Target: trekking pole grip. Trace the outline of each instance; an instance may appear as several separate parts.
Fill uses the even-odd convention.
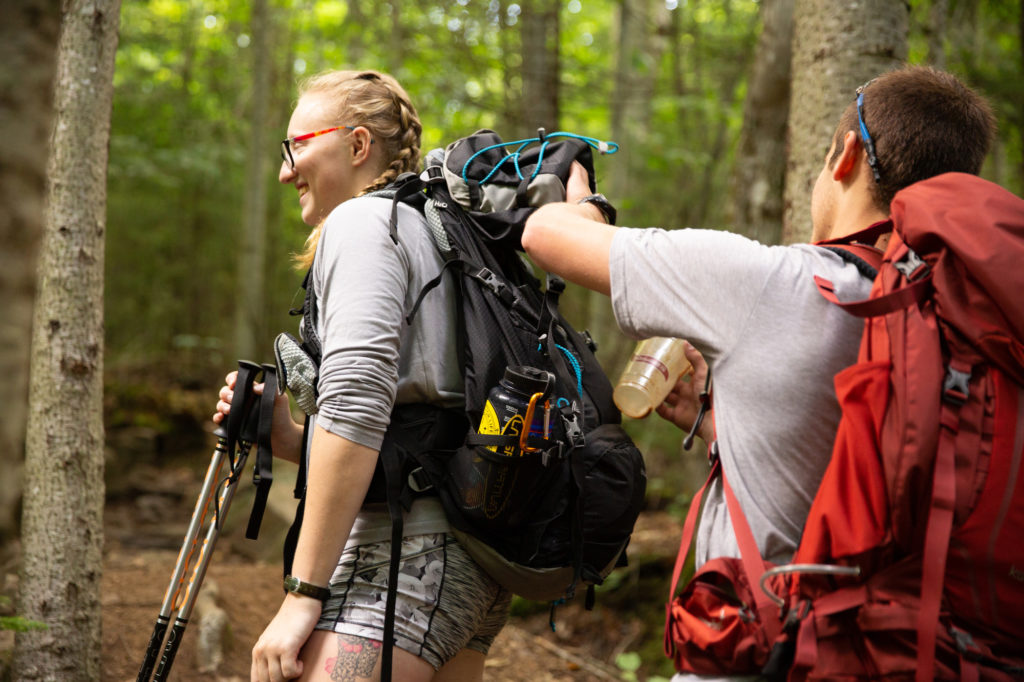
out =
[[[153,682],[166,682],[172,665],[179,647],[187,622],[179,618],[175,622],[166,643],[165,649],[159,665],[153,678]]]
[[[232,444],[236,442],[242,430],[248,412],[254,397],[253,382],[262,370],[261,366],[250,361],[239,359],[238,364],[239,368],[236,379],[232,407],[226,418],[214,432],[217,437],[225,440]]]
[[[154,627],[145,655],[144,660],[137,678],[137,682],[149,682],[151,676],[170,620],[161,616],[158,619]]]

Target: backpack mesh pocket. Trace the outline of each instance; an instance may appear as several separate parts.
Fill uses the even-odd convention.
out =
[[[316,364],[297,339],[289,333],[280,333],[275,340],[274,348],[279,380],[282,392],[285,387],[290,390],[298,405],[308,416],[317,413],[317,386],[318,369]]]

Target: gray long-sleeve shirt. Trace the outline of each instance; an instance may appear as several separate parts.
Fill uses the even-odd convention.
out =
[[[415,208],[399,204],[397,245],[388,234],[392,200],[373,196],[348,200],[333,210],[325,222],[313,267],[312,284],[318,307],[318,331],[322,344],[317,423],[327,431],[379,451],[395,404],[425,403],[456,408],[465,404],[456,353],[456,300],[452,278],[446,276],[438,287],[427,294],[410,325],[405,320],[423,286],[441,271],[443,260],[434,244],[422,215]],[[383,505],[366,505],[357,519],[346,545],[351,546],[387,539],[391,522]],[[406,518],[405,535],[444,532],[449,528],[436,498],[419,498]]]

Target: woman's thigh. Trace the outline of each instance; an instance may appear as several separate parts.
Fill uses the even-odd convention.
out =
[[[395,617],[395,648],[423,660],[435,669],[440,669],[466,649],[485,655],[491,642],[506,620],[510,595],[486,575],[451,536],[436,534],[404,538]],[[373,667],[362,658],[381,653],[358,647],[358,640],[373,642],[378,648],[383,637],[390,545],[385,542],[347,549],[330,584],[332,596],[326,603],[317,628],[352,638],[359,655],[349,657],[353,662],[360,661],[365,675]]]
[[[462,650],[435,673],[432,682],[481,682],[483,678],[484,667],[486,655],[478,651],[466,648]]]
[[[303,673],[300,679],[305,682],[373,682],[380,680],[382,647],[380,642],[371,639],[316,629],[302,650]],[[392,680],[413,682],[430,682],[435,674],[433,667],[423,659],[396,647],[393,650],[393,667]]]

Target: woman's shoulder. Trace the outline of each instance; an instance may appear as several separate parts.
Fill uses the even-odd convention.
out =
[[[391,199],[380,196],[361,196],[346,200],[332,210],[327,219],[328,224],[342,221],[347,222],[354,220],[364,220],[377,222],[390,218]]]
[[[324,249],[331,250],[376,244],[381,247],[396,248],[401,251],[430,237],[423,215],[417,208],[401,202],[398,208],[398,241],[393,240],[391,232],[392,199],[384,196],[364,196],[347,200],[335,208],[325,221],[322,240]]]

